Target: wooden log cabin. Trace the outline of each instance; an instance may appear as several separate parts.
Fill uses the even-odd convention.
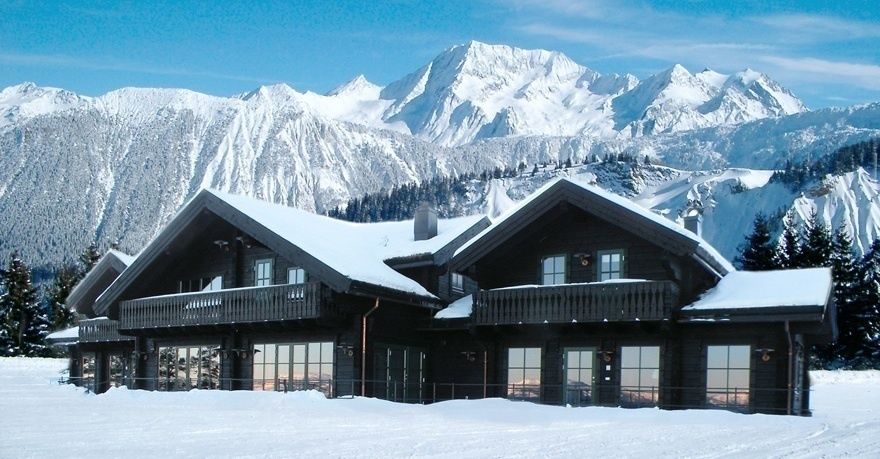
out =
[[[809,415],[809,348],[835,338],[836,325],[829,270],[813,269],[751,273],[737,271],[699,235],[700,213],[684,217],[684,227],[600,188],[561,178],[543,187],[493,222],[481,216],[445,220],[423,205],[410,222],[349,223],[245,197],[205,190],[192,199],[136,258],[122,266],[111,252],[76,288],[70,302],[82,315],[78,342],[71,342],[71,379],[100,392],[117,385],[150,390],[273,390],[318,389],[330,396],[362,395],[419,403],[456,398],[505,397],[553,404],[677,408],[717,407],[747,412]]]

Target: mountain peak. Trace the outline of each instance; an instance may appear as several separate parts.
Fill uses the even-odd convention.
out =
[[[336,96],[350,94],[378,93],[383,88],[367,80],[363,74],[360,74],[351,80],[335,88],[326,94],[328,96]]]

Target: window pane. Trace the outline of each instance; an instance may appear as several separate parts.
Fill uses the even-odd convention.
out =
[[[303,344],[295,344],[293,347],[293,363],[305,363],[306,351],[306,346]]]
[[[321,379],[324,380],[329,380],[333,378],[333,366],[334,365],[325,363],[321,365]]]
[[[321,361],[324,363],[333,363],[334,344],[331,342],[326,342],[321,344]]]
[[[524,354],[525,350],[522,348],[510,348],[508,354],[508,367],[513,368],[520,367],[524,367]]]
[[[749,386],[749,370],[729,370],[729,381],[728,383],[730,388],[747,389]]]
[[[723,389],[727,387],[727,370],[719,369],[711,369],[707,371],[707,388],[712,389]]]
[[[639,368],[639,347],[629,347],[621,347],[621,366],[624,368]]]
[[[283,379],[287,380],[290,378],[289,373],[289,364],[278,364],[277,371],[277,375],[278,379]]]
[[[321,343],[308,343],[308,363],[316,363],[320,362],[321,348]]]
[[[708,368],[727,368],[728,346],[709,346],[707,352],[708,361],[707,362]]]
[[[580,371],[577,369],[570,369],[566,371],[567,375],[567,380],[568,384],[573,384],[577,383],[581,381],[580,375]]]
[[[646,368],[659,368],[660,364],[660,350],[659,346],[646,346],[641,348],[641,367]]]
[[[528,385],[536,385],[540,384],[540,369],[525,369],[524,372],[525,383]]]
[[[507,380],[508,384],[523,384],[523,373],[521,369],[508,369],[508,378]]]
[[[639,370],[635,369],[621,369],[621,386],[626,387],[635,387],[639,385]]]
[[[563,257],[554,257],[554,272],[559,273],[563,273],[565,270],[565,261]]]
[[[750,346],[730,346],[729,368],[750,368]]]
[[[292,379],[295,381],[301,381],[305,380],[305,364],[294,364],[292,367],[293,370],[292,375]]]
[[[644,387],[655,387],[659,386],[659,370],[655,369],[641,369],[640,372],[640,385]]]
[[[275,353],[276,349],[276,345],[272,344],[266,344],[265,349],[264,362],[268,364],[273,364],[276,362]]]
[[[552,257],[548,257],[543,260],[543,272],[546,273],[553,273],[554,271],[554,264],[553,259]]]
[[[576,351],[568,351],[567,354],[567,359],[566,363],[569,368],[580,368],[580,352]]]
[[[263,359],[265,354],[265,345],[254,345],[254,351],[253,360],[254,364],[259,364],[263,363]]]
[[[277,362],[282,363],[290,363],[290,358],[289,345],[280,345],[280,343],[277,347]]]
[[[310,363],[308,366],[308,373],[307,377],[309,381],[316,381],[320,379],[320,364],[314,364]]]
[[[533,368],[540,368],[541,364],[540,358],[541,358],[541,348],[525,348],[525,366]]]

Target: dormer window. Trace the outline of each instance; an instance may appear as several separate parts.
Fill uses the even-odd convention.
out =
[[[287,272],[288,274],[288,284],[302,284],[306,282],[306,273],[304,269],[299,267],[290,267]]]
[[[541,281],[542,285],[552,285],[563,284],[567,282],[567,276],[566,255],[554,255],[552,256],[544,257],[541,262]]]
[[[603,250],[598,252],[598,281],[604,281],[623,278],[625,277],[624,269],[625,259],[624,249],[616,249],[612,250]]]

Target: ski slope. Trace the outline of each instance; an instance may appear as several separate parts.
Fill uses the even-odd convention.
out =
[[[71,386],[59,386],[54,382],[65,365],[64,360],[0,358],[0,457],[338,457],[681,457],[877,457],[880,450],[880,372],[814,372],[813,418],[744,414],[708,410],[664,411],[654,409],[568,408],[494,399],[444,402],[428,406],[398,404],[367,398],[326,400],[317,392],[281,393],[194,391],[186,393],[156,393],[115,389],[98,397]]]

